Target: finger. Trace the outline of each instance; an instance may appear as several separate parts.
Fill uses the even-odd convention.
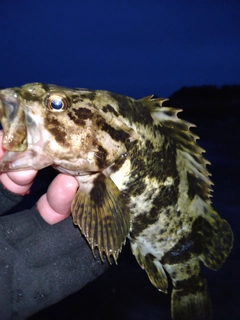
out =
[[[46,194],[45,194],[38,200],[37,205],[40,214],[44,220],[50,224],[54,224],[64,219],[70,215],[71,205],[73,199],[76,193],[78,186],[78,182],[74,177],[63,174],[59,174],[53,181],[50,185],[48,189]]]
[[[29,190],[38,171],[34,170],[22,170],[24,171],[8,172],[2,173],[0,176],[0,180],[3,185],[10,191],[17,194],[26,194]],[[4,149],[3,149],[1,144],[3,131],[1,129],[0,132],[0,159],[3,157],[4,153]]]
[[[38,171],[34,170],[26,170],[24,171],[10,172],[2,173],[0,176],[0,180],[3,185],[10,191],[16,194],[20,194],[24,195],[24,194],[28,193],[29,190]]]

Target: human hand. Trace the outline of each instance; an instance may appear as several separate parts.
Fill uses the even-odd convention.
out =
[[[76,179],[67,175],[59,174],[51,183],[46,193],[37,201],[37,207],[31,209],[0,217],[0,255],[1,259],[0,268],[0,319],[25,319],[40,310],[59,301],[65,297],[79,290],[89,282],[95,279],[108,268],[108,263],[102,263],[98,256],[94,259],[91,250],[77,227],[74,227],[72,220],[69,216],[71,203],[78,186]],[[33,170],[1,173],[0,180],[5,187],[0,186],[0,212],[12,196],[23,195],[28,192],[36,175],[37,171]],[[4,150],[0,149],[0,159],[4,154]]]
[[[56,223],[64,219],[70,215],[71,203],[74,197],[78,187],[78,182],[74,177],[67,175],[63,174],[59,174],[52,182],[49,187],[46,193],[38,200],[37,205],[38,210],[43,219],[50,224]],[[23,170],[21,171],[1,173],[0,178],[0,182],[10,191],[14,193],[23,195],[29,192],[29,190],[37,173],[37,170]],[[1,146],[0,151],[0,159],[4,156],[4,151]],[[0,131],[0,147],[1,145],[2,135],[2,131]]]
[[[0,319],[9,320],[13,318],[17,320],[25,319],[37,312],[51,305],[76,292],[102,274],[109,266],[108,262],[102,263],[96,251],[96,258],[94,258],[89,246],[77,227],[74,227],[71,217],[66,218],[58,223],[51,225],[45,222],[41,217],[35,207],[8,215],[0,216],[0,275]],[[9,192],[0,185],[0,210],[8,201]]]

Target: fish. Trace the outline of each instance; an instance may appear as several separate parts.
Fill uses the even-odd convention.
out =
[[[116,263],[127,237],[129,239],[132,252],[140,266],[145,270],[151,283],[160,291],[168,293],[169,281],[172,281],[171,306],[171,315],[174,320],[211,319],[212,309],[206,281],[201,273],[200,262],[212,270],[218,270],[229,256],[233,243],[233,234],[230,226],[213,208],[210,201],[212,186],[207,167],[209,163],[203,156],[204,151],[197,143],[198,137],[190,130],[194,125],[178,117],[180,110],[166,106],[164,98],[156,98],[152,95],[138,100],[122,95],[102,90],[74,89],[39,83],[31,83],[22,86],[0,90],[0,118],[3,130],[2,146],[6,152],[0,163],[0,172],[30,169],[39,170],[51,165],[60,172],[74,176],[78,180],[79,186],[71,206],[73,222],[85,237],[94,255],[98,252],[101,259]]]

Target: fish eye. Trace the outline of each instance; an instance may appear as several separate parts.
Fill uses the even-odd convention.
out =
[[[67,110],[69,106],[69,102],[67,97],[63,95],[57,94],[53,94],[51,95],[46,97],[45,102],[45,106],[46,106],[48,110],[53,111],[61,112],[62,111]]]
[[[63,105],[63,103],[61,99],[56,99],[52,101],[51,102],[51,107],[54,109],[58,110],[62,109]]]

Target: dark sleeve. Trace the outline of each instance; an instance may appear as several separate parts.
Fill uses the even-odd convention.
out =
[[[20,203],[23,198],[23,196],[21,195],[15,194],[9,191],[0,183],[0,215],[4,214],[4,213],[13,208],[13,207],[19,203]]]
[[[61,222],[51,226],[46,223],[40,216],[35,207],[30,210],[27,210],[10,215],[0,217],[0,319],[25,319],[40,310],[59,301],[65,297],[77,291],[89,282],[93,280],[106,270],[109,265],[106,263],[102,263],[99,258],[94,258],[88,245],[78,229],[74,226],[70,217]]]

